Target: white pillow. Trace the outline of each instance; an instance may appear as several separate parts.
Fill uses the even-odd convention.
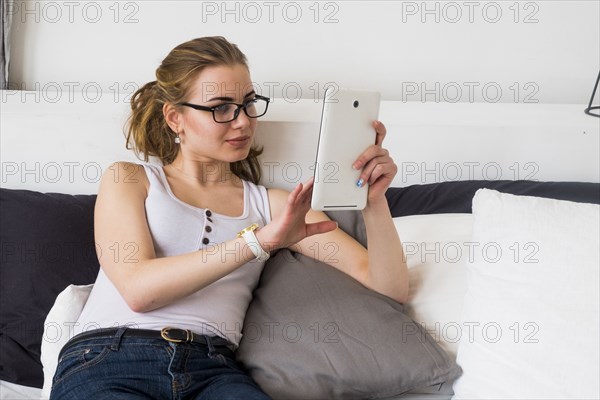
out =
[[[457,361],[463,369],[463,374],[454,385],[455,399],[569,399],[599,399],[599,322],[600,206],[525,196],[518,196],[482,189],[477,192],[473,201],[474,228],[473,240],[477,245],[473,262],[468,265],[469,273],[468,288],[464,306],[463,323],[472,323],[473,329],[469,337],[462,336]]]
[[[469,328],[460,325],[462,312],[463,299],[467,288],[466,265],[469,253],[469,245],[472,235],[472,214],[434,214],[430,215],[419,215],[393,218],[402,242],[409,270],[410,289],[409,300],[405,310],[412,319],[421,324],[436,341],[452,358],[456,359],[458,345],[464,329]]]
[[[59,353],[62,348],[73,335],[74,326],[80,315],[92,289],[93,284],[80,286],[71,285],[64,289],[57,297],[54,304],[46,318],[44,325],[44,334],[41,345],[41,359],[44,375],[44,382],[42,390],[42,398],[48,398],[50,394],[54,374],[57,367]]]

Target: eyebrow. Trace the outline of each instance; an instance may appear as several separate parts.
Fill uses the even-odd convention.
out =
[[[235,100],[231,97],[215,97],[208,100],[207,101],[207,102],[218,101],[227,101],[232,102]],[[256,94],[254,90],[252,90],[244,96],[244,99]]]

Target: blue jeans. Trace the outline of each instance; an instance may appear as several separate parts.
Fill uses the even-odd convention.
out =
[[[121,337],[124,329],[111,336],[104,336],[87,339],[71,345],[67,344],[61,355],[53,381],[51,400],[74,399],[78,400],[107,399],[195,399],[199,400],[218,399],[265,399],[269,398],[235,360],[233,351],[224,346],[216,347],[208,341],[207,345],[192,343],[172,343],[159,338]]]

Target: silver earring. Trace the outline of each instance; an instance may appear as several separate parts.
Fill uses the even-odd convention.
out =
[[[177,135],[174,140],[174,141],[176,144],[180,144],[181,142],[180,137],[178,132]]]

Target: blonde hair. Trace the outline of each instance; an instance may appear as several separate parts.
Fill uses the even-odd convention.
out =
[[[227,66],[242,65],[248,68],[247,58],[236,45],[219,36],[193,39],[174,48],[162,62],[155,72],[157,80],[147,83],[135,92],[131,100],[131,110],[126,135],[126,149],[133,149],[137,156],[147,162],[150,156],[155,156],[165,165],[172,163],[179,151],[179,145],[174,142],[175,134],[167,124],[163,114],[164,103],[177,104],[185,101],[195,79],[206,67],[226,65]],[[247,158],[230,164],[232,173],[240,178],[258,184],[261,172],[258,156],[263,152],[262,148],[252,147]]]

